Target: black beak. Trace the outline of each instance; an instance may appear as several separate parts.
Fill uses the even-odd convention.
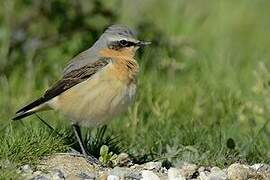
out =
[[[140,41],[136,43],[136,46],[143,47],[151,44],[151,42],[148,42]]]

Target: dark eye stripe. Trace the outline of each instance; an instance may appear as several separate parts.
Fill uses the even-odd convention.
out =
[[[118,42],[119,46],[124,47],[128,47],[133,46],[136,44],[134,42],[123,40],[121,40]]]
[[[134,46],[136,44],[134,42],[128,41],[126,47]]]
[[[111,42],[110,46],[109,47],[113,49],[118,49],[126,47],[136,46],[136,43],[132,42],[133,41],[128,41],[124,40],[125,41],[124,43],[123,40],[122,40],[119,41],[116,41]],[[122,41],[123,42],[119,42],[121,41]]]

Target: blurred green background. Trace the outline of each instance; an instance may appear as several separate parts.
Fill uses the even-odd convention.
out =
[[[2,127],[0,134],[1,145],[0,150],[0,158],[11,161],[14,166],[24,163],[34,162],[41,157],[50,153],[63,151],[67,145],[62,139],[54,135],[33,115],[22,123],[9,121],[18,108],[40,96],[46,88],[57,80],[66,64],[73,56],[90,47],[108,25],[118,23],[127,25],[137,30],[140,39],[153,41],[152,45],[139,53],[137,58],[141,66],[138,95],[136,101],[127,113],[115,119],[108,127],[106,135],[117,139],[117,145],[121,150],[130,154],[138,161],[157,160],[167,160],[176,165],[182,160],[200,164],[225,166],[237,161],[249,163],[262,162],[270,163],[270,127],[269,123],[270,107],[270,20],[270,1],[266,0],[199,0],[195,1],[187,0],[138,0],[134,1],[122,0],[35,0],[1,0],[0,16],[0,120]],[[39,113],[41,117],[54,126],[69,128],[65,118],[54,112]]]

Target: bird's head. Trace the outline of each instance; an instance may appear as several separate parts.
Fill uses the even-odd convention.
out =
[[[110,25],[100,37],[96,43],[95,46],[99,47],[111,49],[117,51],[130,51],[134,53],[135,53],[137,49],[146,45],[148,45],[151,43],[138,40],[136,36],[136,33],[129,28],[123,25],[112,25],[111,27]]]

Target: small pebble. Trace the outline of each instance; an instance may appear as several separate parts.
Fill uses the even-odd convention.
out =
[[[151,171],[147,170],[144,170],[140,173],[142,174],[142,179],[140,180],[160,180],[160,179],[156,174]]]
[[[33,172],[33,171],[30,166],[31,165],[26,164],[26,165],[21,166],[21,168],[20,168],[22,172],[23,173],[28,174],[32,174]]]
[[[35,171],[34,173],[33,171],[33,176],[37,176],[42,174],[42,171]]]
[[[145,164],[144,167],[146,170],[154,170],[159,171],[161,169],[162,165],[162,163],[160,162],[149,162]]]
[[[237,163],[230,165],[227,170],[228,179],[237,180],[246,180],[248,178],[249,170],[247,167],[238,163]]]
[[[189,178],[196,172],[197,168],[198,167],[194,164],[185,163],[183,164],[179,167],[181,175],[187,178]]]
[[[211,168],[211,172],[218,172],[222,170],[218,167],[215,166]]]
[[[119,176],[113,175],[109,175],[107,178],[107,180],[120,180]]]
[[[124,177],[125,180],[140,180],[142,177],[141,173],[137,171],[133,172],[132,172],[128,174],[125,176]]]
[[[102,172],[98,175],[100,176],[96,179],[101,180],[107,180],[108,175],[107,172]]]
[[[226,180],[227,178],[227,174],[219,168],[217,167],[213,167],[211,170],[210,174],[208,176],[209,180]]]
[[[203,167],[200,167],[198,168],[198,172],[204,172],[205,171],[205,167],[201,166]]]
[[[137,164],[132,165],[130,168],[133,169],[139,169],[143,167],[144,166]]]
[[[95,173],[84,172],[80,172],[77,176],[84,179],[95,179],[97,177]]]
[[[168,172],[168,170],[164,167],[162,167],[159,172],[167,174]]]
[[[207,172],[201,171],[198,178],[200,180],[209,180],[208,175],[205,173]]]
[[[170,168],[168,171],[168,180],[185,180],[185,177],[181,175],[181,173],[179,169],[175,168]]]
[[[47,175],[40,175],[33,177],[32,180],[50,180],[51,178]]]
[[[61,180],[65,178],[64,174],[61,170],[57,169],[53,169],[50,174],[51,174],[53,180]]]
[[[251,168],[257,171],[261,171],[268,172],[270,173],[270,165],[261,163],[257,163],[259,164],[255,164],[251,166]]]
[[[115,161],[115,165],[114,163],[115,166],[120,166],[120,167],[124,166],[128,166],[128,167],[132,165],[133,165],[133,164],[128,154],[126,153],[120,153],[117,157]]]
[[[130,174],[131,170],[128,168],[120,167],[117,167],[113,168],[110,172],[109,170],[109,175],[113,175],[121,177],[123,177],[129,174]]]

